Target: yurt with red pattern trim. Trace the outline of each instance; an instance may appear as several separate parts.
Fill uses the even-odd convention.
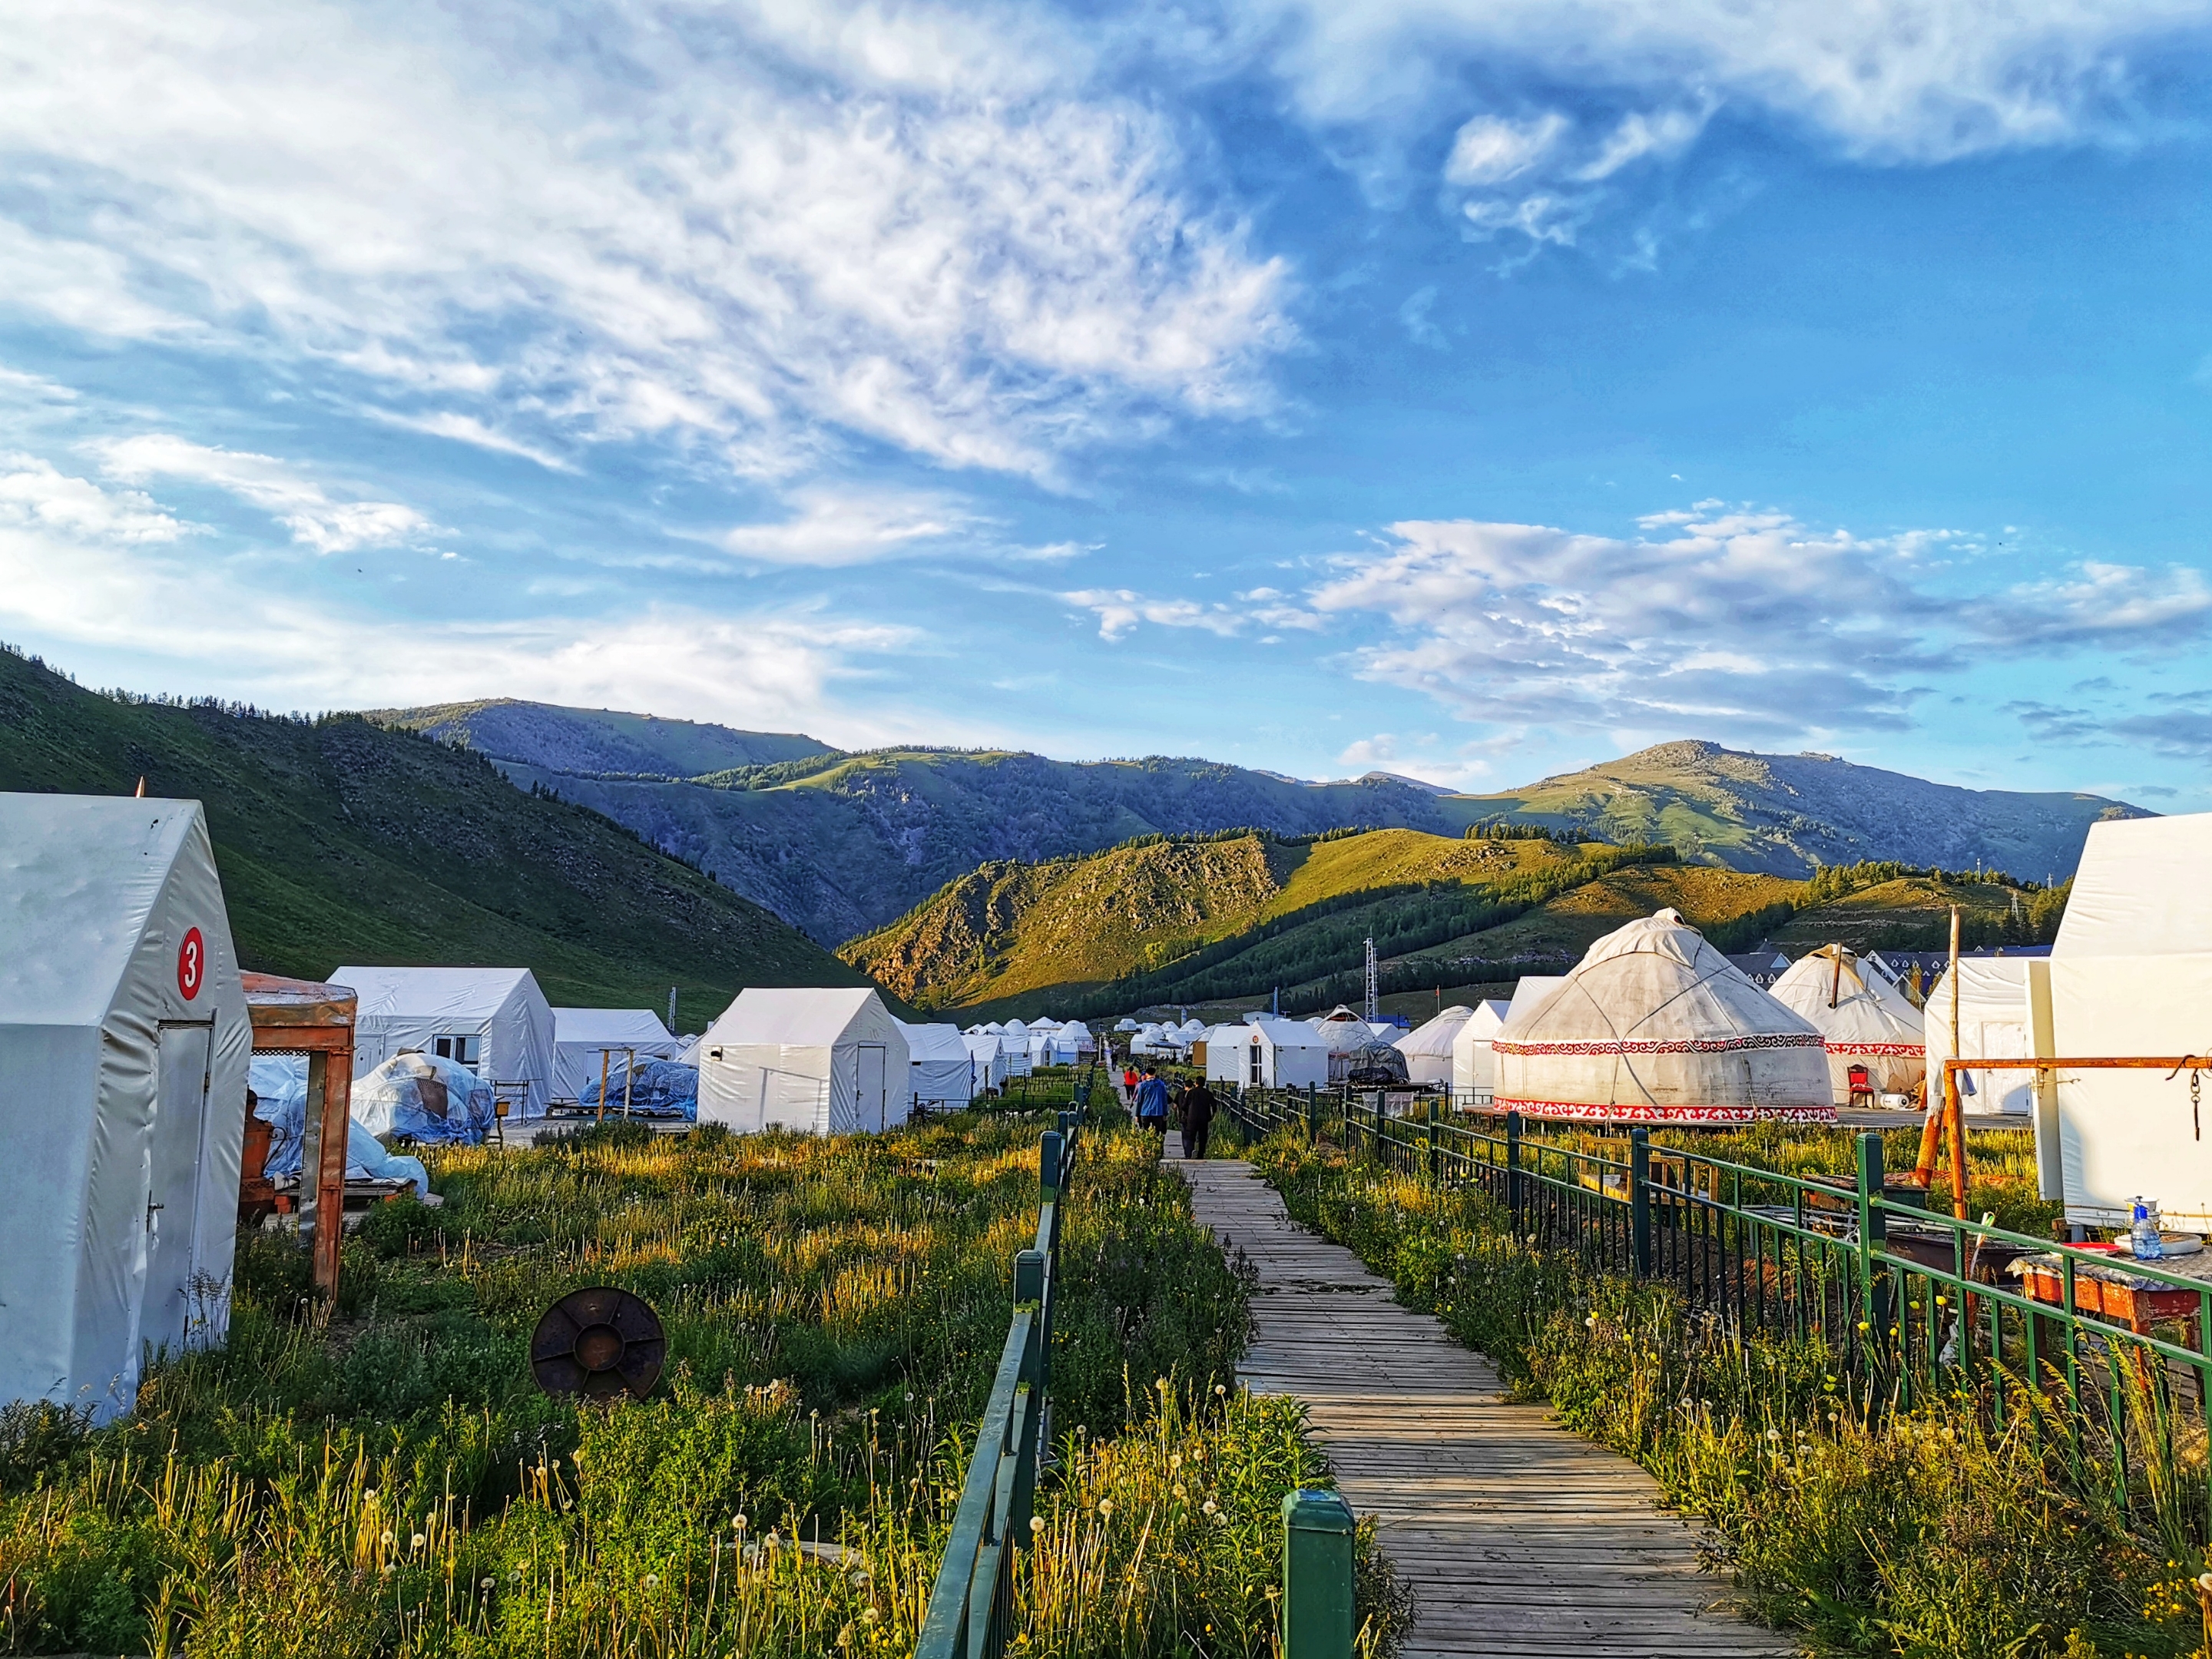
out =
[[[1777,980],[1769,994],[1809,1021],[1822,1035],[1828,1060],[1832,1098],[1838,1106],[1850,1104],[1851,1068],[1865,1067],[1865,1087],[1877,1095],[1915,1091],[1927,1073],[1923,1014],[1877,973],[1863,972],[1858,955],[1837,943],[1825,946],[1796,963]]]
[[[1726,1125],[1763,1121],[1834,1122],[1824,1041],[1816,1027],[1757,987],[1670,908],[1598,939],[1553,994],[1526,1018],[1510,1021],[1492,1043],[1497,1073],[1495,1106],[1544,1117],[1643,1123]]]

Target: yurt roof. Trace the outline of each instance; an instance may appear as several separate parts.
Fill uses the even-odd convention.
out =
[[[1534,1018],[1565,981],[1566,975],[1523,975],[1516,984],[1513,994],[1507,1006],[1503,1024],[1509,1026]]]
[[[1831,945],[1801,959],[1777,980],[1769,994],[1807,1019],[1820,1032],[1832,1052],[1873,1054],[1906,1052],[1917,1054],[1924,1049],[1923,1015],[1879,974],[1862,974],[1859,956],[1839,945]]]
[[[1316,1017],[1315,1023],[1325,1023],[1337,1021],[1359,1021],[1361,1017],[1350,1009],[1347,1006],[1340,1004],[1328,1014]]]
[[[1395,1046],[1405,1054],[1448,1057],[1460,1029],[1474,1017],[1474,1009],[1464,1005],[1455,1005],[1439,1012],[1427,1022],[1398,1037]]]
[[[1516,1044],[1588,1044],[1602,1050],[1652,1044],[1697,1043],[1766,1037],[1818,1042],[1820,1033],[1809,1022],[1756,986],[1671,908],[1630,923],[1597,940],[1539,1011],[1516,1024],[1510,1037]]]

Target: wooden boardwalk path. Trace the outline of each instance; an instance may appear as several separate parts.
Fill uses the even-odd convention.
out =
[[[1419,1599],[1404,1659],[1470,1656],[1588,1656],[1589,1659],[1694,1659],[1699,1656],[1790,1656],[1801,1650],[1784,1636],[1747,1623],[1729,1610],[1727,1583],[1698,1571],[1692,1534],[1682,1521],[1657,1509],[1658,1488],[1643,1469],[1553,1423],[1543,1406],[1509,1403],[1491,1363],[1451,1340],[1438,1322],[1395,1304],[1389,1286],[1346,1251],[1291,1223],[1277,1194],[1242,1160],[1182,1161],[1177,1136],[1167,1149],[1192,1188],[1196,1216],[1224,1247],[1241,1248],[1259,1271],[1255,1334],[1239,1375],[1254,1392],[1295,1395],[1308,1405],[1312,1429],[1355,1511],[1378,1516],[1382,1547]]]

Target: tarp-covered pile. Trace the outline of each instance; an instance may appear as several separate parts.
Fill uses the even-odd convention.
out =
[[[582,1102],[586,1089],[596,1090],[603,1075],[619,1075],[633,1054],[637,1060],[684,1059],[684,1040],[673,1036],[652,1010],[568,1007],[554,1007],[555,1068],[550,1095],[555,1101]]]
[[[605,1090],[605,1110],[610,1114],[652,1118],[696,1120],[700,1075],[696,1066],[672,1060],[640,1060],[632,1073],[618,1065],[609,1073]],[[601,1109],[601,1084],[595,1077],[584,1091],[580,1103],[584,1111],[596,1115]]]
[[[551,1009],[530,971],[520,968],[369,967],[343,967],[326,977],[331,982],[351,988],[358,997],[355,1077],[360,1079],[404,1049],[458,1060],[488,1082],[512,1091],[518,1117],[542,1115],[550,1103],[555,1067],[555,1024]]]
[[[255,1054],[251,1066],[251,1086],[256,1097],[254,1115],[272,1126],[271,1141],[261,1174],[270,1180],[300,1176],[303,1170],[307,1061],[303,1054]],[[419,1159],[388,1151],[357,1118],[349,1122],[347,1180],[413,1180],[418,1198],[431,1192],[427,1170]]]
[[[491,1085],[460,1064],[430,1054],[404,1051],[353,1082],[350,1109],[353,1122],[374,1136],[404,1135],[421,1143],[481,1144],[493,1121],[495,1094]]]
[[[1835,1115],[1821,1035],[1811,1024],[1753,984],[1672,909],[1666,909],[1598,939],[1561,984],[1526,1019],[1515,1016],[1494,1041],[1498,1105],[1540,1116],[1670,1123],[1736,1123],[1770,1121],[1832,1122]]]

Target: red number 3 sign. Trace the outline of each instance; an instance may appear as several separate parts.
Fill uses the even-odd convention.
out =
[[[199,928],[192,927],[187,931],[180,945],[177,964],[177,983],[181,994],[188,1000],[197,998],[204,979],[204,943]]]

